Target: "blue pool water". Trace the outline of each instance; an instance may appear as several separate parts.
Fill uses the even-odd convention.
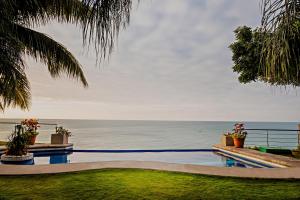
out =
[[[255,162],[251,162],[244,160],[238,160],[233,158],[229,156],[225,156],[216,151],[186,152],[157,152],[135,153],[108,153],[86,152],[77,152],[69,151],[67,152],[40,152],[34,153],[34,161],[26,164],[42,165],[43,164],[56,164],[77,163],[86,162],[109,161],[126,161],[130,160],[141,161],[154,161],[171,163],[186,164],[203,165],[207,166],[230,167],[254,168],[267,167],[272,167]]]

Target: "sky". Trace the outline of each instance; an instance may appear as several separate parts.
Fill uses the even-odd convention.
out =
[[[82,48],[82,38],[80,29],[72,25],[53,22],[37,29],[65,45],[72,52],[82,65],[89,84],[89,88],[83,88],[81,84],[66,77],[58,79],[52,79],[44,65],[27,57],[27,74],[31,83],[32,97],[32,104],[30,110],[25,112],[18,109],[7,109],[1,116],[5,118],[22,118],[29,117],[63,119],[109,119],[132,120],[181,120],[204,121],[300,121],[299,89],[289,88],[275,88],[262,83],[240,84],[237,79],[238,75],[232,71],[231,51],[227,48],[234,40],[233,30],[239,26],[244,25],[255,27],[259,26],[261,14],[259,0],[142,0],[138,5],[134,3],[132,11],[130,24],[126,29],[121,31],[116,47],[108,60],[96,66],[96,57],[92,48],[88,51]]]

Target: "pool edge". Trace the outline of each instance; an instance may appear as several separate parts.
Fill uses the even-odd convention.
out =
[[[30,175],[49,174],[53,174],[85,171],[89,170],[106,169],[139,169],[154,170],[176,172],[217,176],[228,177],[251,178],[274,179],[300,179],[300,168],[232,168],[219,167],[207,166],[184,164],[177,164],[158,162],[127,161],[103,161],[105,162],[81,163],[62,164],[52,165],[44,165],[24,166],[6,165],[0,166],[0,175]]]

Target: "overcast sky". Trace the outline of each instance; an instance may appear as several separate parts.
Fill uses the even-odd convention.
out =
[[[96,57],[91,49],[88,54],[82,48],[82,37],[79,29],[72,25],[54,23],[38,29],[64,44],[78,59],[83,66],[89,85],[86,90],[76,81],[65,78],[55,80],[51,78],[45,67],[41,64],[28,59],[28,75],[31,82],[32,92],[32,105],[29,112],[23,112],[17,109],[9,109],[1,116],[9,118],[31,117],[44,118],[108,119],[195,120],[225,121],[232,120],[255,121],[300,121],[300,97],[295,89],[273,88],[261,83],[243,85],[238,82],[237,75],[232,72],[231,51],[227,48],[234,39],[233,30],[240,25],[258,26],[260,21],[260,9],[259,0],[142,0],[138,6],[134,4],[129,27],[120,33],[118,44],[109,61],[102,63],[100,67],[95,65]]]

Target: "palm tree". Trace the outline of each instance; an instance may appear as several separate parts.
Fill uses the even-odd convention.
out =
[[[56,20],[61,23],[71,23],[81,28],[83,35],[83,46],[89,47],[91,44],[95,49],[97,54],[100,59],[104,58],[111,53],[116,39],[121,28],[125,28],[129,21],[132,0],[34,0],[0,0],[0,105],[0,109],[3,110],[9,106],[18,107],[22,109],[28,109],[30,104],[30,86],[25,71],[24,55],[28,55],[43,63],[45,63],[52,77],[58,77],[62,74],[66,74],[70,77],[79,80],[85,88],[88,84],[82,71],[82,67],[75,57],[61,44],[44,34],[33,30],[35,27],[46,24],[52,20]]]
[[[300,86],[300,0],[262,0],[262,9],[263,13],[261,31],[264,37],[263,40],[261,60],[261,67],[265,77],[273,82],[277,82],[282,85],[287,85]]]

